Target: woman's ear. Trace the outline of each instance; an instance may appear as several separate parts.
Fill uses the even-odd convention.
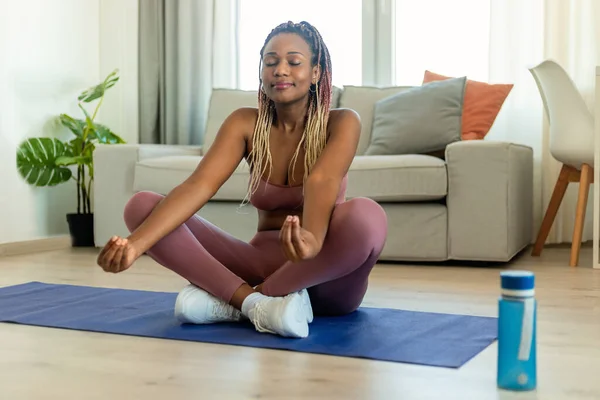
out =
[[[321,70],[320,65],[316,65],[313,69],[312,80],[312,84],[316,84],[318,82],[321,75]]]

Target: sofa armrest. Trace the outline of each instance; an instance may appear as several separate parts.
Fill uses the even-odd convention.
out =
[[[454,143],[446,147],[446,158],[448,174],[448,193],[447,197],[448,217],[448,253],[450,259],[467,260],[494,261],[506,262],[531,243],[533,223],[533,149],[516,143],[473,140]]]
[[[94,178],[93,197],[95,245],[101,247],[114,235],[128,236],[129,232],[123,220],[123,211],[126,204],[134,193],[133,187],[136,162],[140,160],[151,158],[176,155],[202,155],[202,147],[194,146],[130,144],[107,145],[99,144],[94,151]]]

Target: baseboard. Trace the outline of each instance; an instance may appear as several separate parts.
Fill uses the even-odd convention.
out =
[[[0,244],[0,257],[9,256],[28,254],[40,252],[50,251],[64,249],[71,246],[71,239],[69,235],[63,235],[59,236],[55,236],[25,241],[13,242]]]

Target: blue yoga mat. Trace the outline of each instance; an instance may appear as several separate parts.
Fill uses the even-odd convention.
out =
[[[203,325],[180,324],[173,316],[173,308],[177,293],[171,293],[30,282],[23,284],[0,288],[0,321],[30,325],[148,337],[245,346],[293,351],[453,368],[458,368],[491,344],[497,337],[497,318],[408,311],[392,309],[363,307],[351,314],[340,317],[316,317],[310,327],[309,337],[302,339],[285,338],[275,335],[257,332],[250,322]]]

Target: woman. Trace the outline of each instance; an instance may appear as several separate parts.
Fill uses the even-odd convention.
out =
[[[357,198],[345,201],[347,172],[355,154],[361,130],[359,116],[351,110],[341,109],[330,110],[332,91],[331,64],[328,50],[317,30],[305,21],[297,24],[289,22],[277,27],[269,34],[261,51],[260,85],[257,108],[242,108],[233,112],[222,125],[213,144],[190,177],[171,191],[166,197],[152,192],[141,192],[134,195],[125,207],[124,218],[131,233],[127,238],[113,237],[99,254],[98,263],[105,271],[115,273],[127,270],[139,256],[146,253],[160,264],[179,274],[191,283],[178,294],[174,312],[180,321],[199,324],[249,319],[259,332],[268,332],[287,337],[307,337],[313,315],[341,315],[357,310],[365,294],[369,275],[382,250],[387,233],[387,220],[383,209],[371,199]],[[251,173],[247,199],[258,210],[259,220],[256,236],[248,243],[237,239],[195,214],[218,190],[243,159],[249,163]]]

